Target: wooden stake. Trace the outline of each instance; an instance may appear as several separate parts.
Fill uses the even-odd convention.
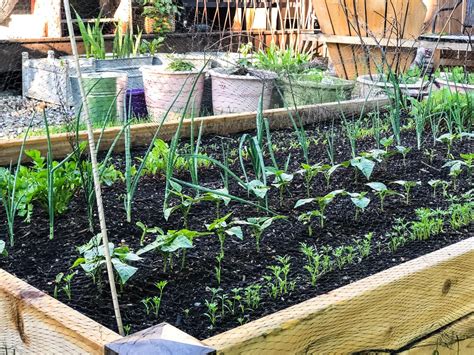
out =
[[[106,261],[107,271],[111,292],[113,304],[118,330],[120,335],[124,336],[124,332],[115,283],[113,267],[110,254],[105,215],[103,205],[100,180],[98,170],[97,155],[92,124],[89,115],[89,110],[83,85],[79,59],[72,21],[69,0],[64,0],[64,6],[66,17],[72,52],[74,57],[78,79],[80,92],[82,100],[84,117],[87,127],[88,138],[91,160],[95,193],[101,232],[104,248],[104,253]]]

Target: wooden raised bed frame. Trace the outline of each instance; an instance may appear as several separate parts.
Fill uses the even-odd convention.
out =
[[[369,352],[376,353],[431,354],[437,349],[443,354],[466,354],[474,352],[474,238],[470,238],[283,310],[205,340],[204,345],[216,349],[218,354],[333,353]],[[0,268],[0,354],[21,353],[75,353],[102,354],[106,345],[125,341],[119,335],[4,271]],[[252,129],[255,125],[255,113],[195,119],[198,126],[203,120],[205,133],[223,134]],[[319,121],[340,113],[348,114],[359,112],[365,100],[354,100],[349,102],[306,106],[298,108],[306,123]],[[0,165],[16,161],[21,140],[6,140],[0,143]],[[132,140],[136,146],[148,143],[156,128],[156,124],[133,125]],[[57,158],[70,152],[69,135],[53,135],[54,152]],[[287,111],[279,109],[265,112],[273,128],[288,126]],[[45,138],[35,137],[28,140],[27,149],[45,150]],[[387,105],[387,99],[381,98],[365,102],[366,111]],[[160,138],[169,138],[175,132],[176,122],[165,123]],[[106,130],[103,147],[107,147],[117,134],[116,128]],[[177,331],[171,331],[177,342],[189,342],[189,338]],[[137,337],[132,335],[130,341],[136,347]],[[183,135],[190,134],[188,122]]]
[[[288,115],[289,110],[296,120],[296,110],[300,116],[304,124],[327,121],[335,117],[355,115],[359,115],[361,111],[368,112],[381,109],[390,103],[387,97],[377,97],[379,98],[361,99],[329,103],[300,106],[296,109],[287,110],[286,108],[273,109],[264,111],[264,117],[268,118],[272,129],[293,127]],[[222,135],[237,133],[249,130],[256,129],[256,112],[229,114],[194,118],[195,135],[203,123],[203,135],[211,134]],[[158,127],[157,122],[131,125],[131,143],[133,147],[148,146]],[[11,163],[16,164],[23,141],[22,138],[0,140],[0,166],[7,166]],[[55,158],[59,159],[68,155],[71,151],[71,140],[75,140],[75,133],[51,134],[52,151]],[[47,154],[47,137],[33,136],[28,138],[24,150],[38,149],[43,155]],[[100,150],[107,150],[120,132],[121,127],[113,127],[104,129]],[[178,125],[178,121],[169,121],[164,123],[158,137],[164,140],[170,140],[176,132]],[[188,137],[191,132],[191,120],[184,120],[181,133],[183,137]],[[119,152],[124,150],[123,139],[120,139],[116,147],[115,151]],[[87,141],[87,132],[82,130],[79,134],[79,140]],[[96,140],[100,135],[102,130],[98,129],[95,132]],[[23,157],[25,162],[27,157]]]
[[[437,349],[443,354],[471,354],[474,348],[474,237],[465,240],[296,305],[205,340],[204,344],[215,349],[218,354],[336,353],[341,354],[357,352],[386,353],[399,352],[409,355],[430,354]],[[105,345],[122,337],[4,271],[0,269],[0,349],[13,350],[22,353],[32,352],[46,354],[56,351],[78,353],[101,354]]]

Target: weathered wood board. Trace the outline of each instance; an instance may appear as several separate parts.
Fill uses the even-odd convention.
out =
[[[305,123],[317,122],[339,117],[343,114],[349,116],[353,114],[358,114],[362,111],[367,112],[379,109],[390,103],[387,98],[376,98],[367,100],[363,99],[331,103],[302,106],[297,110]],[[196,133],[199,126],[203,123],[203,134],[219,134],[223,135],[247,131],[255,128],[255,122],[256,112],[195,118],[194,123]],[[149,145],[154,134],[158,127],[157,123],[136,124],[131,127],[132,146],[136,147]],[[9,140],[0,140],[0,166],[17,162],[20,149],[23,143],[23,139],[11,139]],[[75,134],[66,134],[51,134],[53,155],[57,159],[67,156],[72,150],[71,145],[75,138]],[[273,109],[265,111],[265,116],[269,119],[271,128],[287,128],[292,126],[287,109]],[[105,129],[99,150],[107,150],[121,130],[121,126]],[[47,139],[43,137],[31,137],[26,141],[25,150],[36,149],[45,154],[47,153]],[[174,135],[178,126],[177,120],[164,123],[159,135],[160,139],[169,140]],[[191,120],[185,120],[182,129],[182,137],[189,137],[191,130]],[[87,132],[79,132],[79,139],[84,142],[87,138]],[[116,151],[123,151],[124,147],[122,139],[116,147]],[[95,131],[96,138],[100,137],[101,129]],[[295,115],[295,110],[291,109],[292,114]]]
[[[10,274],[0,268],[0,354],[102,354],[104,345],[120,338],[118,334],[99,324]]]
[[[411,354],[430,354],[429,349],[425,352],[420,348],[435,338],[415,344],[425,336],[433,334],[441,329],[474,312],[474,237],[392,268],[336,290],[210,338],[204,342],[217,349],[218,354],[269,354],[286,353],[343,354],[357,352],[384,353],[395,352],[411,344],[419,349]],[[454,333],[472,334],[472,319],[470,322],[451,329]],[[472,341],[467,341],[465,346],[472,346]],[[443,332],[449,332],[447,327]]]

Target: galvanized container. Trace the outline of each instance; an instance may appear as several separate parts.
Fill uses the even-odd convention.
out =
[[[448,88],[452,92],[456,92],[464,94],[470,93],[474,92],[474,85],[470,84],[457,83],[452,80],[451,78],[451,74],[450,73],[442,72],[440,76],[440,77],[435,80],[437,86],[442,89],[444,88]]]
[[[42,101],[59,105],[72,106],[74,102],[72,89],[69,79],[69,75],[76,75],[75,64],[71,61],[72,57],[68,57],[61,59],[56,59],[54,55],[54,51],[48,51],[48,58],[34,59],[30,59],[27,52],[22,53],[22,92],[24,97],[31,98]],[[89,72],[94,70],[92,59],[81,58],[80,65],[83,72]]]
[[[107,72],[94,72],[82,74],[82,80],[86,97],[90,117],[93,123],[100,124],[107,120],[109,122],[119,120],[123,120],[125,116],[125,97],[127,89],[127,73],[118,71],[109,71]],[[75,94],[74,99],[76,114],[84,116],[82,99],[79,93],[79,83],[77,75],[71,76],[71,85]]]

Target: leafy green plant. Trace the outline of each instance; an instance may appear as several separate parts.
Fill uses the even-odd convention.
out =
[[[244,288],[244,293],[243,302],[245,303],[246,307],[252,310],[254,310],[258,308],[260,304],[261,300],[261,293],[262,285],[256,283],[248,286]]]
[[[191,71],[196,70],[196,69],[195,65],[190,62],[180,59],[176,59],[172,61],[167,65],[167,70],[169,70],[175,72],[180,72]]]
[[[359,217],[359,214],[362,213],[369,204],[370,200],[367,196],[366,198],[367,192],[355,193],[346,192],[349,197],[350,197],[351,201],[355,206],[356,207],[355,220],[357,221]]]
[[[397,145],[396,148],[397,151],[401,154],[402,154],[403,158],[403,165],[406,166],[406,157],[411,150],[411,148],[410,147],[406,147]]]
[[[223,255],[224,253],[224,245],[225,241],[228,236],[232,236],[237,238],[243,241],[243,234],[242,230],[240,226],[236,225],[239,222],[228,222],[228,220],[231,216],[232,212],[222,217],[215,220],[211,223],[206,225],[207,230],[217,235],[220,245],[220,249]]]
[[[389,189],[384,183],[378,182],[372,182],[370,183],[366,183],[366,185],[370,187],[378,198],[380,199],[380,205],[381,211],[384,211],[384,201],[387,196],[395,195],[399,195],[396,191]]]
[[[362,259],[367,258],[370,254],[372,247],[372,242],[373,234],[374,233],[370,232],[366,234],[365,234],[364,238],[356,240],[355,242],[356,246],[356,248],[358,251],[361,258]]]
[[[136,56],[140,54],[141,43],[142,39],[142,31],[139,31],[137,35],[134,35],[132,30],[127,26],[125,32],[123,30],[123,23],[119,21],[115,29],[112,53],[114,58],[128,58],[132,56]]]
[[[436,197],[436,192],[440,187],[442,191],[442,194],[445,198],[447,195],[447,190],[449,186],[451,183],[448,181],[437,179],[433,179],[435,180],[429,180],[428,183],[433,189],[433,197]]]
[[[147,314],[153,313],[155,317],[158,317],[160,308],[161,306],[163,294],[164,289],[168,283],[168,281],[163,280],[156,283],[155,282],[155,286],[159,291],[159,295],[157,296],[150,297],[144,298],[141,302],[144,304],[146,311]]]
[[[450,216],[449,221],[451,227],[455,230],[457,230],[465,226],[467,226],[474,221],[474,202],[470,202],[462,203],[455,203],[449,206],[448,211],[448,215]]]
[[[287,165],[284,170],[282,170],[272,167],[266,167],[266,174],[269,176],[275,176],[274,180],[272,185],[279,189],[279,193],[280,207],[283,203],[283,194],[290,184],[294,177],[293,174],[287,172]]]
[[[255,238],[257,252],[261,251],[260,250],[260,243],[264,232],[267,228],[271,226],[274,221],[280,219],[285,219],[285,216],[278,215],[270,217],[269,216],[259,217],[253,217],[249,218],[245,221],[241,221],[235,222],[240,224],[249,226],[251,231],[251,235]]]
[[[89,242],[77,248],[81,256],[74,262],[71,268],[75,268],[79,266],[84,270],[86,274],[92,278],[94,282],[100,286],[102,278],[102,273],[106,265],[106,261],[104,253],[104,246],[102,242],[102,235],[98,234],[92,238]],[[109,243],[108,247],[110,251],[112,264],[119,283],[122,288],[132,276],[137,272],[138,268],[130,265],[127,263],[142,260],[137,254],[131,252],[128,246],[123,245],[116,248],[113,243]]]
[[[87,26],[76,11],[76,17],[81,36],[84,44],[85,52],[87,58],[104,59],[106,56],[105,41],[103,33],[103,29],[104,25],[101,21],[101,12],[92,25],[88,23]]]
[[[71,283],[73,278],[77,273],[77,271],[65,275],[63,272],[57,274],[55,278],[54,285],[55,283],[53,294],[53,298],[57,298],[60,290],[63,291],[69,301],[72,297],[72,292]]]
[[[307,261],[303,268],[310,274],[311,284],[314,288],[318,279],[322,275],[321,264],[321,257],[314,246],[309,246],[304,243],[300,243],[300,250],[306,257]]]
[[[175,1],[171,0],[143,0],[139,2],[141,2],[143,7],[142,16],[149,18],[153,20],[153,33],[166,34],[172,30],[172,26],[171,22],[174,21],[174,16],[179,14],[182,8]]]
[[[310,224],[310,219],[317,216],[320,220],[320,227],[322,228],[324,227],[325,211],[328,205],[333,202],[335,198],[339,195],[344,193],[344,190],[335,190],[323,196],[314,198],[301,199],[296,202],[294,208],[298,208],[309,203],[314,203],[315,201],[319,209],[303,213],[299,218],[299,219],[303,221],[307,221],[306,223]]]
[[[426,240],[433,236],[443,232],[443,219],[438,217],[436,213],[431,210],[427,208],[418,208],[415,212],[419,220],[412,222],[411,227],[411,238],[414,240]]]
[[[300,73],[304,71],[304,64],[309,62],[309,55],[304,53],[294,51],[290,48],[285,49],[281,49],[275,44],[273,43],[264,50],[259,50],[255,55],[255,59],[254,64],[256,68],[272,71],[279,73]]]
[[[405,204],[407,204],[407,206],[410,202],[410,196],[411,190],[415,187],[422,184],[421,183],[420,181],[411,181],[401,180],[397,180],[390,183],[395,184],[402,186],[404,188],[405,194]]]
[[[152,227],[150,228],[146,226],[146,225],[139,221],[135,224],[142,230],[142,233],[140,239],[140,246],[143,246],[144,241],[147,234],[151,233],[154,234],[158,233],[162,234],[164,233],[162,229],[158,227]]]
[[[455,134],[450,133],[446,133],[435,139],[439,142],[446,144],[447,148],[447,152],[446,154],[447,158],[450,158],[451,156],[451,152],[452,146],[454,142],[457,138],[457,135]]]
[[[153,56],[157,53],[159,48],[161,47],[164,42],[165,38],[163,37],[156,37],[158,38],[154,38],[150,41],[146,40],[147,39],[142,39],[140,47],[140,53],[144,54],[148,54],[152,56]]]
[[[163,271],[166,272],[167,265],[173,268],[173,254],[182,251],[182,266],[185,264],[185,250],[193,247],[193,240],[198,237],[208,235],[211,233],[206,233],[188,230],[189,229],[173,230],[169,230],[165,233],[162,229],[158,229],[158,234],[154,242],[151,243],[137,251],[137,255],[139,256],[151,251],[156,250],[163,254]]]
[[[371,160],[364,157],[357,157],[355,158],[345,162],[341,163],[341,167],[342,166],[346,167],[351,166],[356,169],[356,175],[359,170],[366,178],[369,181],[375,166],[375,162]]]
[[[276,298],[287,294],[294,289],[295,284],[288,281],[288,275],[290,271],[291,265],[289,256],[281,257],[283,256],[279,256],[276,258],[279,264],[275,265],[268,266],[267,269],[271,270],[271,275],[264,276],[264,278],[267,282],[270,292],[271,297]]]

